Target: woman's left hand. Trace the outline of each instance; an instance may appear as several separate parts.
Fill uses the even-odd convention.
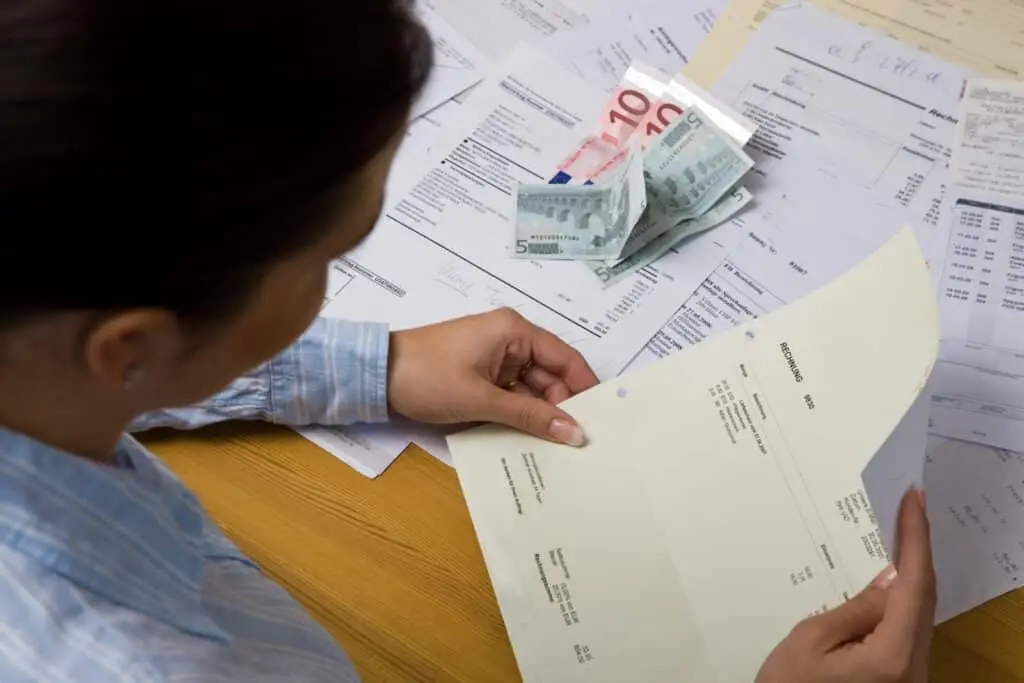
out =
[[[597,384],[599,380],[579,353],[552,334],[534,325],[509,308],[423,327],[391,333],[388,376],[388,400],[391,411],[417,421],[432,423],[493,422],[505,424],[550,441],[576,446],[584,444],[584,435],[575,421],[555,405]]]

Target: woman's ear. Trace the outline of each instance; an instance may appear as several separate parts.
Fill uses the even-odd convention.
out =
[[[181,354],[185,342],[177,316],[165,309],[133,309],[104,316],[88,329],[85,336],[84,357],[86,368],[90,375],[112,389],[136,390],[151,376],[168,376],[170,367]]]

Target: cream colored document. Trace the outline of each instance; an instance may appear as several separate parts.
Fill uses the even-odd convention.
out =
[[[1019,77],[1024,73],[1024,8],[1007,0],[814,0],[812,4],[885,33],[909,45],[990,76]],[[800,3],[783,0],[733,0],[726,13],[720,17],[711,33],[685,69],[686,74],[709,89],[742,48],[763,19],[776,8]]]
[[[571,399],[564,407],[580,421],[590,440],[582,450],[557,446],[492,425],[449,437],[449,445],[525,681],[602,682],[683,680],[694,683],[750,683],[766,655],[799,619],[837,605],[866,585],[887,563],[887,553],[860,475],[920,394],[935,362],[938,348],[938,318],[927,267],[911,231],[904,228],[859,266],[804,299]]]

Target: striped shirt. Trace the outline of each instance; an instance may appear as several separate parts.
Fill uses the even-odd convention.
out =
[[[358,679],[344,653],[287,593],[270,580],[224,536],[181,482],[136,440],[126,434],[119,442],[112,467],[77,457],[0,428],[0,451],[4,468],[0,481],[0,680],[4,683],[279,682],[346,682]],[[227,419],[263,419],[288,425],[339,424],[386,419],[387,328],[381,325],[319,320],[295,345],[200,407],[150,414],[133,426],[137,429],[168,425],[189,428]]]

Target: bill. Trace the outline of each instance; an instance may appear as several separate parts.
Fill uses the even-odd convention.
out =
[[[707,119],[728,135],[741,146],[745,145],[753,135],[757,128],[756,124],[710,94],[682,75],[676,75],[668,85],[660,100],[654,104],[639,126],[642,145],[646,147],[672,123],[678,116],[694,107],[699,109]]]
[[[667,88],[671,80],[671,76],[654,67],[636,60],[627,70],[622,80],[604,109],[595,129],[594,134],[615,147],[622,148],[630,137],[640,130],[640,125]]]
[[[695,219],[681,223],[670,230],[661,234],[630,256],[614,263],[590,262],[585,264],[601,281],[605,288],[611,287],[658,260],[681,242],[720,225],[733,218],[754,199],[751,193],[743,187],[739,187],[713,207],[710,211]]]
[[[630,234],[644,213],[647,203],[642,156],[638,145],[631,144],[626,159],[608,182],[600,185],[520,185],[517,190],[513,255],[519,258],[605,261],[619,256]]]
[[[605,106],[592,132],[558,165],[558,170],[550,182],[556,184],[582,184],[598,182],[625,160],[628,150],[628,142],[640,129],[641,122],[668,87],[671,77],[657,69],[641,62],[635,62],[626,72]]]
[[[753,160],[730,138],[708,121],[702,112],[694,108],[677,118],[647,149],[643,160],[648,202],[648,209],[628,238],[618,258],[626,258],[684,221],[690,221],[706,213],[735,186],[754,164]]]

